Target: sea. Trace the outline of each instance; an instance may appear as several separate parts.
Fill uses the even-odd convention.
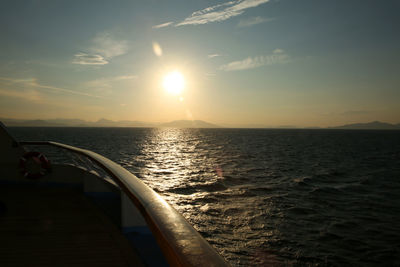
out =
[[[14,127],[9,130],[18,140],[43,141],[55,141],[95,151],[122,165],[156,191],[184,216],[219,253],[233,266],[400,266],[400,131],[391,130],[269,129],[196,129],[150,128],[38,128]]]

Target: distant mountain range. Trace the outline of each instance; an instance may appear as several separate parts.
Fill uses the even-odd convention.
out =
[[[161,124],[158,126],[165,127],[184,128],[221,128],[221,127],[214,124],[209,123],[204,121],[198,120],[177,120],[170,122]]]
[[[152,123],[137,121],[129,121],[125,120],[121,121],[114,121],[102,118],[97,121],[93,122],[83,120],[79,119],[62,119],[34,120],[12,119],[4,118],[0,118],[0,119],[6,126],[15,127],[162,127],[185,128],[222,128],[219,126],[214,124],[199,120],[178,120],[165,123]]]
[[[23,126],[26,127],[160,127],[183,128],[224,128],[224,127],[200,120],[177,120],[165,123],[152,123],[137,121],[130,121],[126,120],[118,121],[114,121],[102,118],[97,121],[93,122],[77,119],[65,119],[61,118],[57,119],[39,120],[30,120],[16,119],[0,118],[0,119],[6,126],[15,127]],[[343,126],[328,127],[328,129],[361,129],[363,130],[372,129],[393,130],[400,129],[400,124],[393,124],[376,121],[366,123],[360,123],[341,125]],[[294,126],[264,127],[258,126],[254,128],[263,128],[302,129]],[[317,127],[307,127],[307,129],[324,129]],[[248,126],[248,128],[253,128],[255,127]]]
[[[377,121],[372,121],[374,122],[364,123],[359,123],[343,125],[344,126],[329,127],[332,129],[374,129],[391,130],[400,129],[400,123],[398,124],[393,124]]]

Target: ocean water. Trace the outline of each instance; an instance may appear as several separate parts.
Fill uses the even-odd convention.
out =
[[[264,265],[269,266],[400,266],[400,131],[305,130],[217,129],[156,129],[134,128],[11,128],[10,132],[19,140],[47,140],[56,141],[92,150],[101,154],[124,166],[165,198],[173,206],[234,266]]]

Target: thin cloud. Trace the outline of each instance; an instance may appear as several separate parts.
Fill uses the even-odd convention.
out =
[[[249,57],[243,60],[230,62],[230,63],[220,66],[219,70],[228,71],[234,71],[251,69],[269,65],[280,64],[287,63],[289,60],[289,56],[282,51],[282,52],[278,53],[274,53],[270,55],[254,57]]]
[[[347,111],[340,113],[340,115],[347,116],[362,115],[366,115],[371,113],[371,111],[365,110],[351,110]]]
[[[242,27],[248,27],[259,24],[267,22],[274,20],[275,19],[269,18],[265,18],[258,16],[256,17],[252,17],[240,20],[238,24],[238,27],[244,28]]]
[[[167,27],[173,24],[173,22],[168,22],[161,24],[152,26],[153,29],[157,29]]]
[[[115,82],[116,81],[125,80],[129,80],[136,79],[139,77],[135,75],[122,75],[124,76],[120,76],[114,77]]]
[[[122,81],[130,80],[134,80],[138,78],[138,76],[134,75],[122,75],[124,76],[120,76],[105,78],[98,79],[90,81],[89,81],[83,84],[85,87],[92,88],[110,88],[112,87],[112,83]]]
[[[208,77],[213,77],[217,75],[214,73],[204,73],[204,75]]]
[[[93,97],[97,98],[101,98],[101,97],[86,93],[67,89],[63,88],[45,85],[38,83],[37,79],[36,78],[24,79],[16,79],[5,77],[0,77],[0,80],[15,84],[18,84],[27,87],[35,88],[40,89],[45,89],[46,91],[59,92],[83,96]]]
[[[104,57],[98,54],[92,54],[92,55],[85,53],[79,53],[74,55],[74,59],[72,62],[73,64],[86,65],[104,65],[109,63]]]
[[[211,54],[207,56],[209,57],[207,58],[213,58],[221,56],[222,55],[216,54]]]
[[[265,3],[269,2],[269,0],[236,0],[213,6],[195,12],[190,16],[186,18],[181,22],[176,24],[176,26],[191,25],[195,25],[206,24],[212,22],[218,22],[226,20],[244,13],[246,9],[258,6]]]
[[[38,102],[42,100],[41,99],[39,92],[35,90],[16,91],[14,90],[0,89],[0,95],[3,96],[16,98],[20,98],[25,100]]]
[[[74,59],[72,62],[73,64],[86,65],[97,65],[99,66],[108,64],[110,60],[114,57],[122,55],[128,52],[128,42],[124,40],[118,40],[113,38],[111,34],[107,32],[103,32],[96,35],[92,42],[92,46],[88,50],[88,52],[81,52],[74,55]]]
[[[125,54],[128,50],[128,45],[127,41],[123,40],[118,40],[114,38],[113,38],[111,34],[107,32],[103,32],[96,35],[96,36],[93,40],[94,45],[91,49],[92,51],[101,55],[108,59]]]

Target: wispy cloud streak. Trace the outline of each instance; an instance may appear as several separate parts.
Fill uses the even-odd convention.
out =
[[[87,65],[104,65],[109,63],[104,57],[98,54],[92,54],[92,55],[85,53],[79,53],[74,55],[74,59],[72,63],[74,64]]]
[[[128,45],[127,41],[114,39],[109,32],[104,32],[96,35],[96,36],[92,41],[93,45],[88,50],[88,52],[81,52],[74,55],[74,59],[72,62],[73,64],[86,65],[104,65],[108,64],[110,60],[114,57],[122,55],[128,52]]]
[[[118,76],[114,77],[104,78],[93,80],[86,82],[83,84],[85,87],[92,88],[108,88],[112,87],[112,83],[119,82],[123,81],[134,80],[138,78],[138,76],[134,75],[121,75],[123,76]]]
[[[46,85],[45,85],[38,83],[37,79],[36,78],[24,79],[16,79],[5,77],[0,77],[0,81],[5,81],[9,83],[12,83],[21,85],[30,88],[44,89],[48,91],[59,92],[83,96],[93,97],[97,98],[101,98],[102,97],[98,96],[78,91],[71,90],[63,88]]]
[[[128,50],[128,45],[127,41],[114,39],[111,34],[107,32],[103,32],[96,35],[96,36],[93,40],[94,46],[90,49],[94,52],[102,55],[106,58],[110,58],[118,56],[125,54]]]
[[[177,23],[176,26],[206,24],[212,22],[216,22],[223,21],[236,16],[240,15],[244,13],[246,9],[258,6],[265,3],[269,2],[269,0],[236,0],[213,6],[195,12],[190,16],[186,18],[181,22]]]
[[[17,91],[5,89],[0,89],[0,95],[8,97],[19,98],[24,99],[29,101],[33,101],[37,102],[41,100],[41,98],[39,94],[36,90],[21,91]]]
[[[152,26],[153,29],[157,29],[167,27],[173,24],[173,22],[168,22],[161,24]]]
[[[206,57],[210,58],[213,58],[221,56],[220,54],[211,54]]]
[[[239,23],[238,22],[238,27],[248,27],[259,24],[267,22],[274,20],[273,18],[265,18],[258,16],[256,17],[252,17],[245,19],[241,19]]]
[[[257,68],[263,66],[271,65],[276,64],[280,64],[287,63],[289,60],[289,56],[282,51],[281,49],[276,49],[274,53],[270,55],[253,57],[249,57],[243,60],[235,61],[229,63],[221,66],[220,67],[219,69],[225,71],[234,71],[250,69]]]

